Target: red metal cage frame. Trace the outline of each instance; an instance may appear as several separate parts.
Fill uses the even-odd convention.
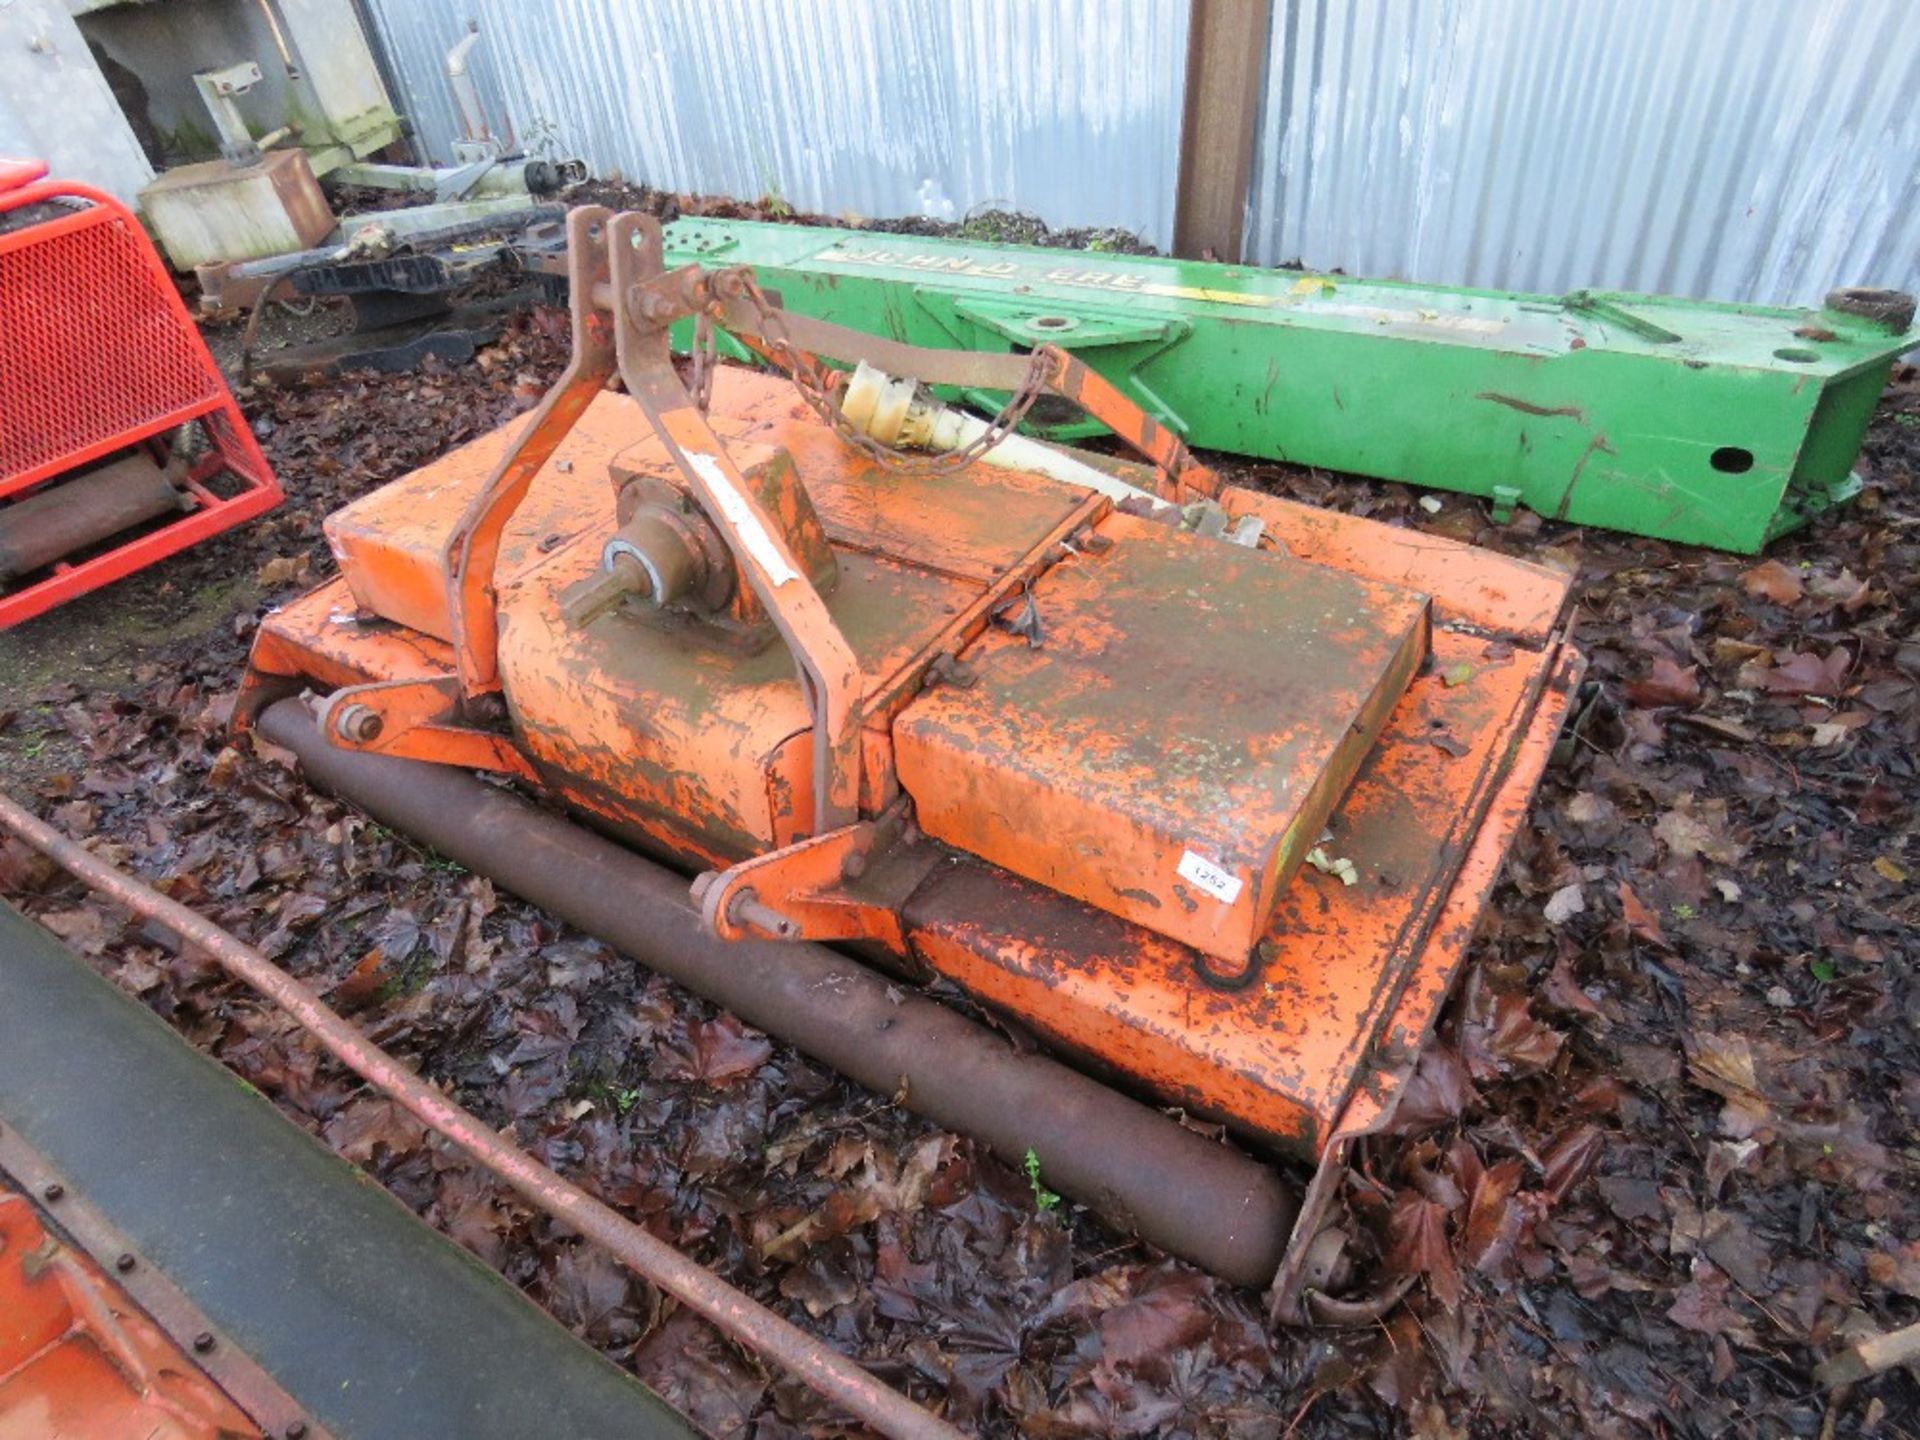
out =
[[[157,450],[170,431],[199,421],[210,443],[184,479],[191,507],[174,519],[79,562],[56,562],[43,578],[0,596],[0,630],[98,588],[275,507],[283,492],[158,254],[136,217],[114,197],[87,185],[47,178],[47,166],[39,161],[0,160],[0,218],[28,206],[51,203],[66,211],[0,234],[0,504],[43,487],[59,477],[136,446]]]

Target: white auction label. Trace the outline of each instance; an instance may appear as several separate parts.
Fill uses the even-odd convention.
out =
[[[1202,856],[1190,850],[1185,850],[1177,868],[1180,875],[1223,903],[1231,905],[1238,897],[1243,887],[1243,881]]]

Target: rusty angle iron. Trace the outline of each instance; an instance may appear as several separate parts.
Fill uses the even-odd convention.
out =
[[[908,979],[947,979],[1127,1090],[1226,1125],[1241,1143],[1315,1170],[1275,1279],[1279,1315],[1327,1285],[1322,1227],[1351,1143],[1389,1119],[1524,815],[1582,668],[1565,635],[1570,578],[1517,560],[1227,485],[1128,397],[1059,348],[998,355],[920,350],[786,312],[742,269],[667,268],[657,223],[587,207],[568,220],[574,347],[570,368],[533,414],[345,507],[325,525],[342,574],[268,618],[257,637],[235,724],[251,727],[274,702],[312,689],[330,752],[501,773],[553,798],[642,854],[692,874],[701,925],[721,941],[843,944]],[[849,417],[843,377],[819,356],[942,387],[1015,396],[982,438],[938,459],[893,452]],[[1079,407],[1123,440],[1138,462],[1081,455],[1015,469],[1001,441],[1042,393]],[[669,329],[691,316],[717,327],[770,363],[770,373],[727,367],[683,383],[669,350]],[[502,866],[526,836],[509,824],[492,841]]]

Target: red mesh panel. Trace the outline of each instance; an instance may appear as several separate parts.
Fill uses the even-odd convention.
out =
[[[30,231],[22,244],[0,251],[0,482],[130,432],[147,430],[181,408],[206,404],[224,396],[222,382],[208,366],[191,330],[183,330],[144,232],[111,211],[98,206],[79,228],[38,236]]]
[[[127,453],[178,422],[192,421],[211,443],[204,455],[185,435],[170,443],[188,443],[187,508],[155,525],[128,529],[106,546],[84,545],[17,589],[0,590],[0,631],[268,511],[281,500],[281,490],[145,233],[127,210],[106,193],[62,180],[0,186],[0,511],[38,484]],[[167,446],[141,446],[156,458]]]

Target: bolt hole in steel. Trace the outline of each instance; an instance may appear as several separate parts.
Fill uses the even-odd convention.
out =
[[[1075,328],[1078,322],[1072,318],[1058,315],[1047,315],[1037,317],[1030,322],[1032,328],[1036,329],[1056,332],[1069,330]]]
[[[1724,446],[1714,450],[1709,458],[1713,469],[1722,473],[1733,474],[1745,474],[1753,468],[1755,457],[1751,451],[1742,447]]]
[[[1790,363],[1803,364],[1814,363],[1821,357],[1815,352],[1801,347],[1785,347],[1776,349],[1773,353],[1776,358]]]

